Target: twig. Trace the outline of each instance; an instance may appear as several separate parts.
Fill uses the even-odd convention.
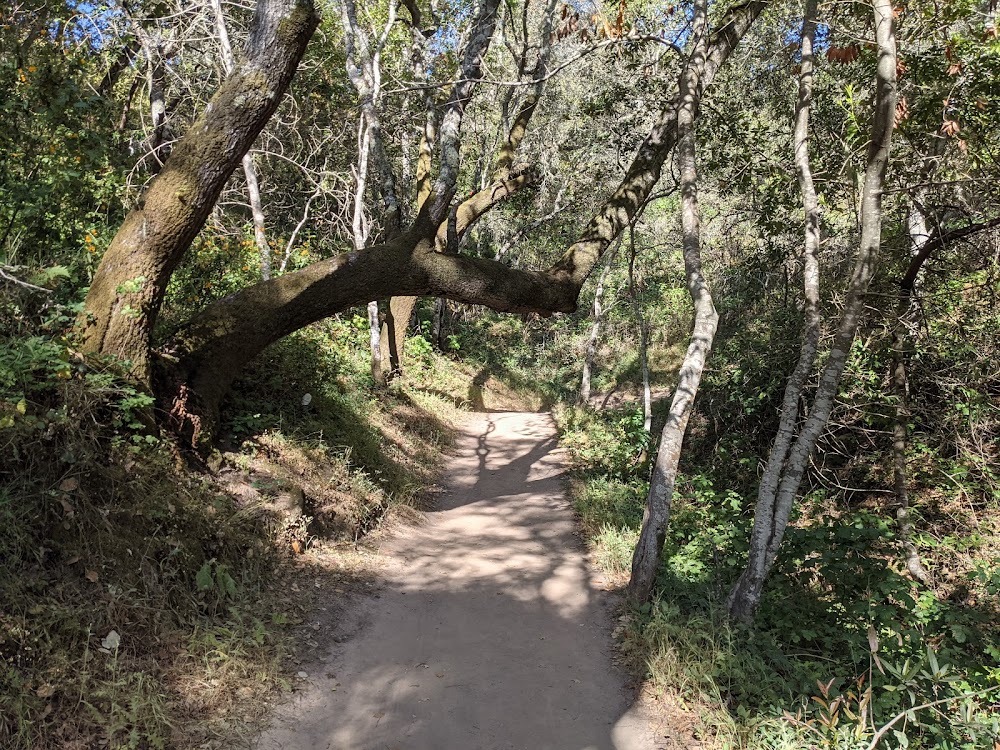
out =
[[[937,700],[914,706],[898,714],[890,721],[879,729],[875,734],[871,742],[865,750],[874,750],[884,735],[899,721],[912,712],[948,703],[967,698],[983,696],[1000,689],[1000,686],[995,686],[978,692],[965,694]]]
[[[11,267],[7,266],[0,266],[0,277],[7,282],[34,291],[50,295],[52,290],[41,287],[22,280],[10,274],[9,271],[15,270]]]

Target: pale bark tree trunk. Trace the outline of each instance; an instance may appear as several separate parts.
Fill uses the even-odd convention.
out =
[[[820,213],[811,171],[809,148],[809,125],[814,73],[813,45],[816,26],[817,0],[806,0],[801,35],[801,63],[793,140],[794,158],[804,209],[803,277],[804,323],[799,357],[786,385],[780,413],[778,431],[759,485],[755,517],[750,543],[751,549],[766,550],[775,511],[776,494],[788,454],[795,437],[799,414],[799,402],[815,361],[821,334],[821,320],[819,308],[819,277]],[[764,556],[751,554],[751,560],[759,566]]]
[[[371,134],[370,127],[363,115],[359,124],[358,151],[358,163],[355,169],[355,191],[352,224],[352,240],[356,252],[363,250],[367,243],[370,227],[365,214],[364,197],[367,184],[368,165],[371,148],[370,138]],[[384,385],[386,378],[382,363],[379,309],[377,300],[370,300],[367,305],[367,314],[369,326],[371,361],[371,370],[373,381],[376,385]]]
[[[170,276],[209,215],[225,183],[276,108],[290,82],[318,20],[311,0],[259,0],[244,56],[181,141],[176,144],[162,171],[153,179],[143,196],[141,207],[130,212],[105,253],[92,282],[80,321],[83,337],[83,350],[130,361],[130,374],[138,381],[150,385],[150,338]]]
[[[148,172],[154,175],[159,172],[170,151],[170,135],[168,131],[166,95],[167,87],[167,71],[166,60],[171,54],[173,45],[165,38],[162,28],[154,26],[151,31],[126,11],[135,35],[146,61],[146,80],[150,130],[147,140],[143,145],[147,152],[141,155],[142,161],[151,156],[148,165]],[[135,84],[129,95],[127,109],[135,92]]]
[[[343,0],[341,7],[342,22],[345,36],[347,71],[360,99],[361,113],[358,138],[358,161],[355,171],[355,194],[352,225],[353,242],[356,253],[367,245],[372,226],[365,214],[365,196],[368,180],[369,162],[373,158],[381,179],[380,192],[386,207],[387,236],[393,236],[398,232],[399,208],[395,193],[394,178],[382,143],[379,110],[381,94],[381,53],[387,41],[396,16],[397,4],[390,1],[388,19],[381,35],[370,46],[366,33],[358,24],[355,0]],[[373,380],[376,385],[385,385],[388,374],[383,366],[383,352],[378,300],[370,300],[367,305],[370,338],[371,368]]]
[[[432,190],[441,191],[442,179],[454,181],[457,177],[457,163],[452,177],[448,160],[458,160],[459,129],[454,126],[456,115],[460,123],[465,104],[459,111],[455,106],[449,106],[440,125],[441,137],[438,143],[438,126],[433,98],[428,91],[426,102],[426,121],[418,159],[416,211],[420,211],[426,201],[431,195],[430,167],[435,146],[440,146],[442,169],[438,185]],[[403,373],[403,359],[406,329],[417,302],[417,297],[395,297],[390,300],[390,309],[381,338],[390,346],[391,377],[401,377]],[[465,84],[462,79],[481,67],[482,55],[474,50],[483,45],[488,45],[496,24],[499,7],[499,3],[492,6],[484,3],[475,26],[470,28],[466,54],[462,70],[463,77],[454,85],[456,89]],[[515,153],[522,139],[541,93],[543,82],[538,81],[519,114],[498,157],[493,180],[503,180],[512,168]],[[554,3],[550,0],[546,13],[539,56],[539,67],[543,73],[551,48],[549,32]],[[418,41],[414,45],[414,77],[426,77],[426,46]],[[445,233],[446,241],[439,244],[438,251],[458,253],[457,238]],[[445,303],[440,299],[435,301],[435,316]],[[489,24],[488,37],[482,24]],[[457,207],[451,207],[452,215]]]
[[[919,308],[914,297],[919,272],[908,273],[901,284],[892,335],[892,380],[894,397],[893,460],[897,531],[904,553],[907,570],[913,578],[925,584],[929,583],[929,574],[921,562],[919,553],[912,540],[913,525],[910,517],[909,486],[906,454],[908,447],[910,410],[907,370],[908,353],[913,344],[908,328],[916,324],[919,314]],[[915,202],[911,205],[908,221],[908,231],[912,258],[911,263],[923,263],[922,258],[928,257],[922,253],[930,238],[924,214]]]
[[[633,312],[639,332],[639,355],[641,372],[643,399],[644,430],[647,434],[651,432],[652,419],[650,377],[648,361],[648,325],[642,310],[642,306],[635,279],[635,271],[636,251],[634,237],[634,225],[630,225],[629,230],[630,253],[628,269],[629,289]],[[646,453],[644,449],[640,461],[644,463]]]
[[[606,264],[599,277],[595,292],[593,307],[593,321],[586,349],[581,378],[581,384],[577,404],[584,407],[589,407],[591,395],[591,381],[598,345],[600,328],[603,321],[604,310],[602,306],[602,300],[606,281],[613,266],[618,247],[618,245],[609,253]]]
[[[651,597],[664,543],[684,435],[717,326],[718,317],[707,281],[703,276],[701,260],[695,133],[695,126],[703,83],[700,79],[708,49],[707,0],[696,0],[693,8],[692,31],[692,59],[686,66],[681,81],[679,106],[677,112],[678,163],[680,174],[682,241],[687,285],[694,307],[694,324],[690,343],[681,367],[677,385],[662,434],[650,485],[640,534],[633,557],[628,593],[632,602],[643,602]]]
[[[826,364],[822,372],[810,413],[790,448],[775,492],[773,504],[758,504],[748,564],[729,597],[728,608],[731,617],[750,621],[759,604],[764,582],[775,560],[810,455],[830,416],[838,388],[863,311],[865,297],[874,269],[875,259],[881,243],[882,195],[886,166],[890,149],[896,101],[896,52],[890,0],[875,0],[874,7],[878,52],[876,101],[861,203],[861,234],[856,265],[849,284],[842,318]]]
[[[441,297],[436,297],[434,305],[433,312],[431,336],[432,336],[432,345],[442,352],[446,351],[444,339],[444,318],[447,304],[445,298]]]
[[[271,251],[267,241],[265,230],[265,221],[257,172],[252,154],[248,151],[243,157],[241,161],[247,185],[248,199],[251,209],[254,237],[259,256],[262,278],[267,281],[272,275]],[[220,0],[211,0],[212,9],[215,17],[217,34],[219,39],[223,68],[227,76],[231,73],[235,66],[235,58],[233,54],[227,27]]]

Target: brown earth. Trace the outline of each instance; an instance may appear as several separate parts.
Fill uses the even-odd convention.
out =
[[[649,721],[626,674],[616,666],[611,634],[615,602],[589,566],[562,483],[563,466],[551,417],[545,414],[506,412],[469,415],[444,473],[445,492],[422,524],[403,528],[383,544],[385,586],[376,597],[360,598],[346,610],[312,663],[303,664],[295,696],[280,708],[270,729],[255,744],[261,750],[463,750],[649,750],[658,746]]]

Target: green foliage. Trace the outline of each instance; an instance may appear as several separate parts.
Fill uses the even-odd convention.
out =
[[[644,458],[650,446],[650,435],[644,430],[644,418],[641,409],[630,408],[614,411],[593,412],[585,409],[565,408],[559,418],[562,431],[562,442],[569,452],[575,464],[599,475],[621,479],[633,476],[643,471]]]

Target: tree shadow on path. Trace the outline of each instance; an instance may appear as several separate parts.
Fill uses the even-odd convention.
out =
[[[551,418],[546,414],[498,413],[472,416],[448,466],[447,491],[424,525],[404,531],[384,547],[391,560],[382,597],[364,602],[334,634],[334,640],[352,634],[342,645],[332,645],[321,663],[306,667],[311,682],[295,701],[284,708],[275,727],[258,743],[261,750],[359,749],[454,750],[521,748],[536,750],[647,750],[656,746],[625,676],[614,664],[610,636],[612,603],[593,584],[572,511],[563,493],[561,464]]]

